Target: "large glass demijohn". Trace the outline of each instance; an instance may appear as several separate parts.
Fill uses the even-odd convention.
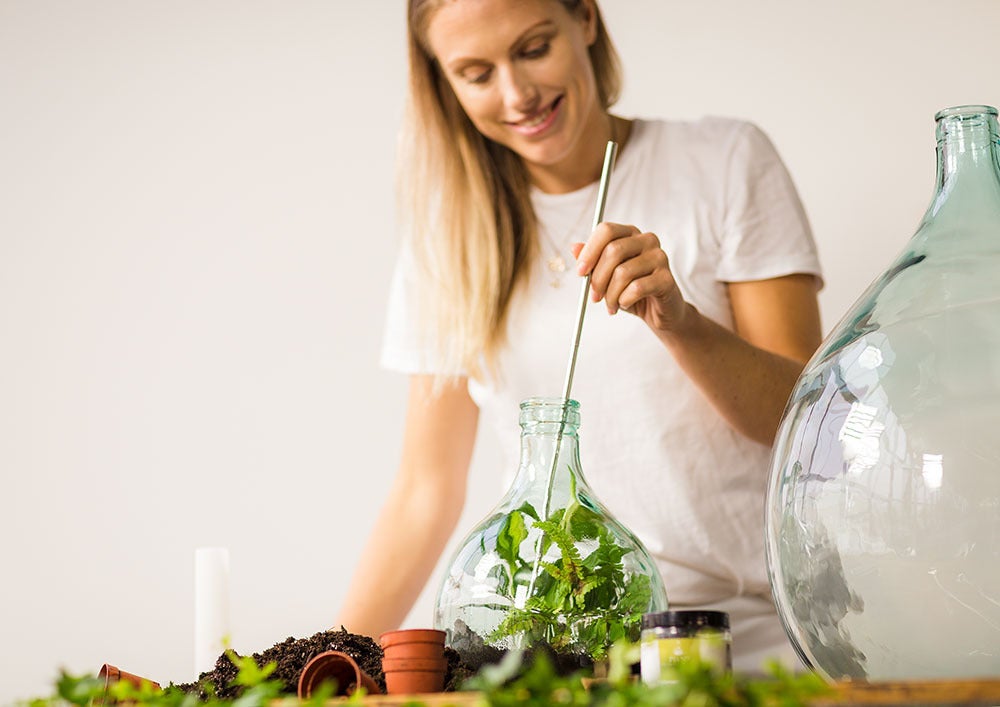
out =
[[[612,642],[623,637],[638,638],[642,614],[667,608],[666,593],[658,570],[640,541],[600,503],[582,475],[578,444],[579,404],[573,400],[534,398],[520,403],[521,445],[520,465],[511,486],[496,508],[461,543],[440,586],[435,612],[435,627],[447,632],[449,644],[458,649],[481,642],[501,649],[530,647],[542,641],[560,652],[601,659]]]
[[[767,500],[767,553],[773,593],[785,628],[802,658],[829,678],[849,677],[876,680],[1000,675],[1000,166],[996,108],[964,105],[937,113],[937,189],[925,217],[904,250],[849,311],[808,364],[791,397],[776,439]]]

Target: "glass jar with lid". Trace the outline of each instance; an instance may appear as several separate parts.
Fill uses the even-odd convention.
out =
[[[643,682],[650,684],[665,682],[664,674],[671,664],[684,659],[695,660],[709,665],[721,672],[731,671],[731,634],[728,614],[719,611],[687,610],[683,611],[668,611],[645,614],[642,621],[641,642],[641,673]]]

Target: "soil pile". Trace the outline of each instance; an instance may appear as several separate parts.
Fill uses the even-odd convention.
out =
[[[385,688],[384,674],[381,667],[383,651],[374,639],[363,635],[353,634],[343,629],[337,631],[323,631],[303,639],[288,638],[262,652],[250,655],[260,668],[273,661],[278,666],[270,678],[280,680],[284,685],[283,694],[296,695],[299,677],[303,668],[315,656],[327,650],[334,650],[346,653],[357,662],[360,668],[375,680],[384,692]],[[184,691],[196,694],[202,699],[208,699],[207,685],[211,685],[215,695],[220,698],[231,699],[239,696],[244,688],[232,685],[238,670],[226,654],[221,654],[217,660],[214,669],[199,676],[198,682],[176,686]]]
[[[278,666],[270,678],[283,682],[283,695],[297,695],[298,680],[305,665],[318,654],[328,650],[335,650],[348,654],[385,692],[385,680],[382,668],[383,651],[375,640],[367,636],[350,633],[343,628],[338,631],[324,631],[302,639],[289,638],[263,651],[250,656],[259,667],[273,662]],[[484,665],[500,662],[505,652],[501,649],[487,645],[463,624],[453,637],[452,646],[444,648],[448,665],[445,677],[445,691],[456,691]],[[226,654],[221,654],[217,660],[213,670],[200,675],[197,682],[175,686],[185,692],[194,694],[204,701],[209,698],[209,689],[217,698],[232,699],[240,696],[244,688],[233,684],[238,669]],[[570,654],[558,654],[543,643],[527,653],[546,652],[560,674],[568,674],[582,668],[592,668],[593,664],[588,658]]]

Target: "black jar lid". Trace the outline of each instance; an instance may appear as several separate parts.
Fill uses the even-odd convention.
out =
[[[730,626],[728,613],[719,611],[691,610],[683,610],[681,611],[668,611],[643,614],[642,629],[677,627],[675,628],[711,628],[728,630]]]

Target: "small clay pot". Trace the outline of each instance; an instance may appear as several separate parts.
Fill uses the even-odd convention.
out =
[[[443,658],[434,659],[422,658],[384,658],[382,665],[386,680],[387,694],[416,694],[438,692],[442,691],[444,686],[444,680],[447,667],[447,660]]]
[[[442,658],[444,654],[445,632],[432,629],[406,629],[391,631],[381,634],[379,641],[386,658],[415,658],[438,659]]]
[[[144,682],[148,683],[157,688],[161,688],[159,684],[153,681],[121,670],[115,666],[108,664],[104,664],[100,670],[98,677],[105,680],[105,692],[113,682],[124,681],[128,682],[137,687],[141,687]]]
[[[354,659],[345,653],[331,650],[318,654],[307,663],[301,672],[298,684],[298,696],[301,700],[310,698],[323,682],[336,681],[336,694],[341,696],[353,694],[359,686],[364,687],[368,694],[381,694],[381,690],[373,678],[362,670]]]
[[[141,688],[143,683],[147,683],[158,689],[161,688],[159,684],[155,682],[121,670],[115,666],[108,664],[104,664],[99,671],[98,677],[104,680],[104,689],[102,697],[93,699],[95,705],[113,704],[117,701],[107,699],[107,694],[110,686],[115,682],[124,681],[130,683],[136,687]]]

